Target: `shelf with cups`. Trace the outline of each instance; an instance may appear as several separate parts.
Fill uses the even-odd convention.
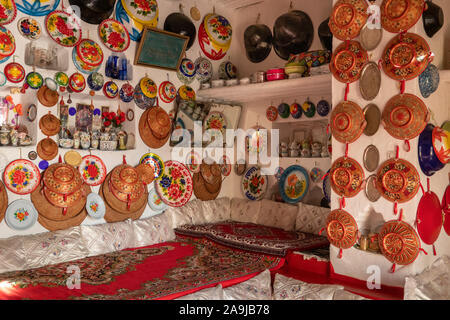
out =
[[[213,99],[217,100],[230,101],[238,103],[273,100],[290,97],[307,96],[322,96],[331,95],[332,85],[332,74],[321,74],[302,78],[271,81],[241,85],[204,89],[198,90],[197,95],[204,99]]]

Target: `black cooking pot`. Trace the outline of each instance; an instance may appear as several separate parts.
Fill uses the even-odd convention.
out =
[[[263,24],[255,24],[250,26],[245,30],[244,35],[244,41],[247,57],[250,61],[254,63],[258,63],[264,61],[269,55],[272,49],[272,45],[273,39],[272,33],[269,27]]]
[[[443,11],[441,7],[435,4],[430,0],[426,1],[426,9],[423,13],[422,18],[426,34],[431,38],[441,29],[444,23],[444,15]]]
[[[109,18],[113,12],[116,0],[69,0],[69,4],[72,6],[78,6],[80,9],[80,11],[74,10],[75,14],[79,15],[82,20],[90,24],[94,24],[98,25],[103,21]]]
[[[329,18],[327,19],[321,23],[318,29],[318,34],[322,45],[324,49],[331,51],[332,51],[332,47],[333,35],[329,27]]]
[[[192,21],[187,16],[180,12],[176,12],[178,13],[173,13],[168,16],[167,17],[164,24],[164,30],[167,31],[189,37],[188,45],[186,50],[190,49],[195,41],[196,33],[196,28]]]
[[[275,50],[282,59],[287,60],[290,54],[297,54],[308,51],[312,43],[314,35],[314,27],[311,19],[305,12],[298,10],[293,10],[277,18],[273,28],[273,41]]]

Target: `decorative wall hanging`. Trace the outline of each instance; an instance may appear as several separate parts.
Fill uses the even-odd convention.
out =
[[[179,68],[177,72],[177,76],[180,81],[185,84],[190,84],[195,80],[196,70],[196,66],[192,60],[185,58],[181,61]]]
[[[87,84],[91,91],[101,91],[104,85],[104,76],[100,73],[96,72],[92,72],[88,77],[87,80]]]
[[[141,1],[125,0],[120,0],[124,9],[132,19],[144,25],[148,25],[152,27],[156,27],[157,25],[159,13],[158,4],[156,0],[145,0]]]
[[[228,156],[224,155],[219,162],[220,168],[221,168],[221,172],[224,177],[226,177],[230,175],[232,170],[232,167],[230,158]]]
[[[340,249],[338,257],[341,260],[344,249],[348,249],[354,246],[358,238],[358,226],[354,218],[347,212],[343,210],[334,210],[328,215],[326,222],[326,227],[327,237],[331,244]]]
[[[360,42],[362,47],[367,51],[372,51],[376,49],[380,43],[382,39],[383,35],[383,29],[381,28],[376,28],[370,27],[366,24],[361,30],[360,32],[359,39]]]
[[[148,201],[149,206],[153,211],[157,212],[161,212],[165,211],[168,207],[168,205],[164,202],[163,202],[161,198],[156,191],[155,188],[151,188],[150,192],[149,190]]]
[[[212,131],[214,131],[219,130],[222,137],[225,137],[226,131],[228,124],[227,120],[224,114],[220,112],[216,111],[213,111],[208,114],[204,121],[204,131],[211,130],[211,136],[215,136],[218,134]]]
[[[247,164],[245,160],[244,159],[241,159],[237,160],[235,165],[234,168],[235,173],[237,176],[241,176],[245,173],[247,168]]]
[[[38,89],[44,84],[44,80],[41,74],[33,71],[33,72],[28,73],[26,77],[26,82],[31,89]]]
[[[419,137],[418,146],[418,159],[420,167],[423,173],[427,176],[432,176],[446,166],[441,162],[433,146],[433,133],[435,126],[431,123],[426,125],[425,129],[422,132]],[[448,153],[448,146],[447,148],[447,155]],[[441,149],[438,150],[441,151]]]
[[[301,201],[305,197],[308,192],[309,188],[309,175],[305,168],[297,165],[293,165],[284,170],[284,171],[280,178],[279,184],[279,190],[280,194],[284,201],[284,202],[293,204]]]
[[[37,97],[39,101],[43,106],[48,107],[52,107],[56,105],[58,103],[59,99],[59,95],[56,91],[52,90],[51,90],[44,85],[45,86],[40,87],[37,93]]]
[[[332,110],[331,117],[330,125],[332,133],[336,140],[342,143],[351,143],[355,141],[360,137],[364,130],[367,124],[362,110],[360,106],[353,102],[349,101],[344,101],[339,104]]]
[[[186,36],[188,36],[189,39],[186,50],[190,49],[194,43],[196,35],[196,28],[192,21],[184,14],[182,8],[183,4],[179,4],[179,12],[175,12],[168,15],[165,20],[163,29],[170,32]]]
[[[126,103],[133,101],[134,97],[134,87],[128,83],[124,83],[120,89],[119,94],[120,100]]]
[[[201,83],[206,83],[210,81],[212,77],[213,73],[213,67],[211,61],[204,57],[200,56],[200,57],[196,59],[194,63],[196,71],[195,76],[197,80]]]
[[[244,44],[246,52],[247,57],[250,61],[254,63],[258,63],[264,61],[269,55],[272,50],[273,42],[273,37],[272,32],[268,26],[263,24],[258,23],[260,18],[259,14],[256,23],[252,25],[248,26],[244,32]]]
[[[82,162],[82,157],[79,152],[73,150],[65,153],[64,157],[64,161],[65,163],[77,168]]]
[[[372,136],[376,134],[379,128],[381,121],[381,112],[378,107],[378,106],[372,103],[368,105],[363,109],[364,116],[367,123],[366,127],[364,129],[363,133],[367,136]]]
[[[0,47],[0,58],[2,59],[13,55],[16,49],[16,44],[14,36],[9,30],[2,26],[0,26],[0,36],[2,43]]]
[[[97,186],[103,183],[105,179],[107,174],[107,170],[105,165],[103,161],[99,157],[92,155],[88,155],[83,157],[81,163],[78,167],[79,172],[82,178],[87,185],[92,186]]]
[[[196,94],[195,90],[192,89],[192,87],[186,85],[182,85],[178,90],[178,97],[182,100],[191,101],[195,101],[196,99]]]
[[[18,22],[18,29],[20,34],[24,37],[29,40],[35,40],[39,39],[42,33],[42,28],[39,22],[36,20],[30,17],[22,17]]]
[[[387,31],[393,33],[399,33],[407,31],[411,28],[417,23],[421,16],[424,9],[424,0],[406,0],[402,1],[392,0],[384,0],[380,8],[381,10],[381,23],[383,28]]]
[[[433,130],[432,135],[432,143],[434,151],[439,160],[444,164],[446,164],[450,162],[450,131],[445,130],[439,127],[435,127]]]
[[[100,47],[95,41],[88,39],[82,39],[80,43],[76,46],[74,48],[72,52],[72,57],[74,64],[77,68],[79,70],[84,73],[90,73],[98,71],[103,61],[103,51]]]
[[[302,115],[302,106],[301,106],[297,103],[295,103],[290,106],[290,110],[291,116],[295,119],[299,119]]]
[[[200,164],[200,174],[202,178],[202,184],[206,192],[210,194],[217,194],[220,190],[222,186],[222,180],[221,169],[220,165],[219,165],[214,162],[209,162],[209,160],[207,164],[204,160],[204,162]]]
[[[44,2],[37,0],[15,0],[16,5],[18,10],[25,14],[33,16],[45,16],[57,9],[59,5],[61,0],[52,0]]]
[[[167,161],[164,165],[165,169],[163,174],[160,179],[156,182],[155,187],[157,193],[166,204],[172,207],[180,207],[185,205],[191,198],[193,191],[193,181],[190,172],[186,166],[176,161]]]
[[[5,0],[0,3],[0,25],[5,25],[11,23],[16,18],[17,12],[16,4],[15,4],[14,0]]]
[[[188,168],[192,173],[196,173],[200,172],[200,164],[202,163],[201,156],[197,153],[198,152],[192,151],[187,155],[186,160],[186,165]]]
[[[225,80],[236,79],[237,77],[237,69],[235,65],[229,61],[223,61],[219,66],[219,78]]]
[[[372,202],[377,202],[381,196],[381,195],[376,187],[376,180],[377,178],[375,174],[370,176],[367,179],[365,189],[365,193],[368,200]]]
[[[320,100],[317,104],[317,112],[321,117],[325,117],[328,116],[329,112],[331,111],[331,107],[328,101],[324,100]]]
[[[289,117],[290,113],[290,106],[286,103],[281,103],[278,107],[278,114],[279,114],[281,118],[285,119]]]
[[[41,177],[40,171],[34,163],[28,160],[23,159],[19,159],[12,162],[6,167],[3,173],[3,180],[8,190],[16,194],[21,195],[25,195],[30,193],[34,191],[39,185]]]
[[[140,164],[147,164],[153,167],[154,171],[154,175],[155,179],[159,179],[162,175],[164,172],[164,163],[161,158],[157,154],[151,153],[147,153],[142,156],[140,160]]]
[[[444,25],[444,14],[442,8],[430,0],[425,1],[425,9],[422,16],[423,23],[424,29],[428,37],[432,38]]]
[[[430,50],[428,43],[419,35],[412,33],[402,33],[389,41],[384,51],[381,62],[384,72],[391,78],[395,80],[402,81],[410,80],[420,75],[425,69],[431,61],[434,55]]]
[[[103,92],[106,97],[110,99],[115,99],[119,94],[119,88],[117,84],[115,82],[111,81],[106,81],[103,87]]]
[[[266,116],[269,121],[276,121],[278,117],[278,111],[276,107],[272,106],[271,106],[267,108],[266,112]]]
[[[170,103],[174,101],[177,95],[177,90],[175,86],[172,82],[168,81],[165,81],[160,84],[159,89],[159,96],[161,100],[165,103]]]
[[[144,66],[164,69],[174,71],[178,71],[182,59],[185,53],[189,37],[165,31],[152,28],[146,26],[143,31],[142,38],[139,44],[134,62],[135,65],[140,65]]]
[[[226,18],[212,14],[205,15],[205,17],[199,28],[198,35],[198,40],[201,48],[204,54],[210,59],[215,60],[219,60],[223,58],[226,54],[229,48],[229,44],[231,43],[232,33],[232,28],[228,21]],[[228,45],[221,46],[215,43],[215,38],[219,39],[220,36],[222,39],[216,42],[223,44],[228,42]],[[222,34],[219,36],[217,36],[219,34],[218,30],[222,30]],[[215,37],[211,38],[210,34],[216,34]]]
[[[58,154],[58,146],[55,141],[50,138],[45,138],[40,141],[37,146],[37,152],[39,156],[41,159],[49,161],[55,159]]]
[[[37,112],[37,108],[35,104],[32,104],[28,107],[27,112],[27,119],[31,122],[33,122],[36,118]]]
[[[45,27],[50,37],[58,44],[65,47],[73,47],[79,44],[82,38],[82,32],[81,27],[75,19],[69,13],[60,10],[56,10],[47,15],[45,21]]]
[[[351,158],[346,157],[342,157],[334,161],[330,170],[330,181],[331,187],[335,193],[342,197],[340,207],[343,208],[345,207],[345,198],[350,198],[356,196],[362,189],[365,178],[364,171],[357,161]]]
[[[335,37],[342,41],[349,40],[356,38],[367,21],[368,17],[367,11],[368,7],[367,1],[363,0],[339,0],[334,6],[330,17],[329,26],[331,31]]]
[[[54,74],[54,79],[58,85],[60,89],[60,91],[64,91],[67,86],[68,86],[69,82],[69,78],[67,74],[63,72],[58,72]]]
[[[21,64],[14,62],[7,64],[4,68],[4,73],[8,81],[12,82],[13,83],[18,83],[24,80],[26,74],[25,70]]]
[[[424,98],[427,98],[432,94],[438,89],[440,83],[440,79],[439,70],[435,65],[430,63],[424,71],[419,75],[418,79],[419,87],[421,94]]]
[[[368,61],[368,57],[367,53],[361,46],[359,42],[355,41],[348,41],[341,44],[334,50],[330,65],[330,69],[336,79],[341,82],[346,83],[352,83],[360,79],[361,73],[364,67]]]
[[[261,200],[264,196],[267,189],[268,182],[266,176],[261,174],[260,168],[256,167],[249,167],[245,173],[242,179],[242,184],[241,182],[243,192],[247,199],[255,201],[256,200]]]
[[[151,184],[154,180],[154,170],[152,166],[145,164],[140,164],[135,167],[137,172],[138,172],[140,178],[145,185],[147,185]]]
[[[44,135],[48,136],[52,136],[56,135],[60,132],[61,126],[60,120],[49,111],[46,115],[42,116],[39,122],[39,127]]]
[[[139,42],[141,38],[141,33],[143,29],[143,25],[140,23],[131,18],[125,10],[122,4],[122,1],[116,1],[115,14],[115,19],[124,25],[128,31],[130,36],[130,39],[135,42]]]
[[[139,82],[135,87],[134,89],[133,98],[136,105],[141,109],[146,110],[154,105],[156,101],[156,99],[147,97],[142,91],[140,84]]]
[[[130,37],[128,32],[126,28],[119,21],[112,19],[106,19],[99,25],[98,30],[100,39],[105,46],[109,49],[114,52],[123,52],[129,48],[130,42]]]
[[[359,83],[360,91],[361,95],[365,100],[370,101],[374,100],[378,96],[381,86],[381,74],[380,70],[378,66],[375,62],[368,62],[361,71],[361,75]]]
[[[86,86],[86,81],[84,76],[80,73],[75,73],[71,75],[69,79],[69,85],[68,85],[71,90],[76,93],[80,93],[80,92],[84,91],[84,90]]]
[[[314,117],[314,116],[316,112],[316,107],[314,103],[313,103],[308,99],[302,104],[301,108],[303,113],[306,117],[310,118]]]
[[[215,184],[211,185],[216,191],[214,192],[210,192],[206,187],[207,184],[204,179],[201,173],[199,172],[193,174],[193,187],[196,198],[202,201],[206,201],[215,200],[218,196],[220,194],[222,183],[222,179],[217,179],[217,181]]]
[[[90,193],[87,197],[86,204],[86,210],[89,216],[95,219],[102,219],[106,213],[106,209],[105,204],[103,200],[98,194],[94,193]]]
[[[141,79],[139,83],[142,91],[145,96],[149,98],[155,98],[157,95],[158,91],[158,87],[155,82],[151,79],[147,77],[145,77]]]
[[[370,145],[365,149],[363,157],[364,168],[365,167],[367,171],[372,172],[373,172],[377,169],[379,165],[380,155],[378,149],[375,145]]]
[[[8,226],[12,229],[20,231],[26,230],[32,227],[37,221],[38,217],[38,213],[33,204],[28,200],[19,199],[13,202],[9,205],[6,211],[5,216],[5,220]]]
[[[109,193],[108,195],[105,194],[107,200],[110,205],[124,213],[129,213],[135,211],[145,204],[147,199],[143,199],[143,195],[148,193],[142,182],[136,169],[126,164],[122,164],[122,165],[115,167],[111,172],[105,181],[108,187]]]

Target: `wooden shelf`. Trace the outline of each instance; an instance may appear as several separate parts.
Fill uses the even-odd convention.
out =
[[[302,78],[273,81],[261,83],[216,88],[204,89],[197,92],[198,96],[205,99],[211,99],[220,100],[238,103],[273,100],[294,97],[305,96],[303,97],[318,95],[324,96],[331,95],[332,85],[332,74],[319,75]]]
[[[317,114],[313,117],[312,118],[308,118],[304,116],[298,119],[295,119],[290,116],[289,118],[284,119],[279,117],[277,120],[272,122],[274,124],[289,124],[304,123],[304,124],[308,123],[312,125],[314,125],[318,123],[323,123],[321,124],[327,125],[330,119],[331,109],[330,112],[327,116],[323,117]]]

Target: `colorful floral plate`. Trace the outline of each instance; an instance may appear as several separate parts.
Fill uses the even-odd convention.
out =
[[[67,47],[73,47],[79,44],[82,38],[82,32],[81,27],[76,19],[75,19],[68,13],[64,11],[56,10],[47,15],[45,21],[45,27],[50,37],[57,43],[62,46]]]
[[[107,81],[104,85],[103,88],[103,92],[106,97],[111,99],[115,99],[118,96],[119,92],[119,88],[117,84],[115,82],[111,81]]]
[[[155,186],[156,191],[161,198],[168,206],[175,207],[180,207],[185,205],[191,198],[193,191],[193,179],[187,167],[181,163],[176,161],[167,161],[164,165],[165,168],[160,180],[156,181]]]
[[[224,17],[220,15],[214,14],[209,14],[205,16],[204,23],[204,27],[207,34],[214,47],[219,48],[223,48],[226,50],[228,49],[231,43],[232,37],[232,27],[228,20]]]
[[[274,120],[275,122],[278,117],[278,111],[276,107],[272,106],[270,106],[266,111],[266,116],[268,120],[273,122]]]
[[[204,57],[199,57],[194,62],[196,70],[195,76],[198,81],[202,83],[205,83],[210,81],[212,77],[213,73],[213,67],[211,61]]]
[[[306,195],[309,189],[309,175],[305,168],[297,165],[293,165],[285,169],[280,179],[279,186],[279,191],[281,196],[286,203],[290,203],[292,204],[297,203],[303,199]]]
[[[357,161],[353,159],[347,157],[341,157],[334,162],[330,170],[330,180],[331,186],[334,192],[341,196],[349,198],[356,196],[362,189],[362,186],[365,178],[364,171]]]
[[[330,30],[336,38],[343,41],[352,39],[358,36],[361,30],[366,24],[368,17],[367,11],[368,5],[365,0],[338,0],[336,3],[332,11],[329,23]]]
[[[418,21],[422,15],[424,10],[424,6],[425,0],[404,0],[400,1],[396,0],[384,0],[380,7],[381,15],[381,23],[383,28],[387,31],[393,33],[398,33],[406,31],[414,26]]]
[[[138,0],[140,1],[132,0],[120,0],[121,4],[128,15],[134,20],[141,24],[146,25],[153,27],[157,26],[159,12],[157,0]]]
[[[59,5],[61,0],[51,0],[47,1],[37,0],[15,0],[16,5],[18,10],[25,14],[32,16],[45,16],[57,9]]]
[[[14,36],[9,30],[2,26],[0,26],[0,54],[1,58],[4,58],[13,55],[16,49],[16,44]]]
[[[255,200],[259,200],[263,198],[267,189],[268,184],[268,180],[266,176],[261,174],[259,167],[249,167],[246,171],[242,179],[242,184],[241,182],[243,192],[247,199],[255,201]]]
[[[32,227],[37,221],[38,217],[38,213],[32,202],[28,200],[21,199],[13,202],[9,205],[6,211],[5,216],[5,220],[8,226],[12,229],[21,231],[26,230]]]
[[[330,64],[330,69],[334,77],[339,81],[345,83],[352,83],[359,80],[362,71],[365,65],[368,61],[368,55],[366,51],[362,48],[361,44],[357,41],[349,41],[348,43],[346,42],[340,44],[336,49],[333,54]]]
[[[184,85],[178,89],[178,94],[181,99],[184,100],[194,101],[196,98],[196,94],[194,90],[191,87]]]
[[[92,155],[87,155],[82,158],[82,162],[78,167],[80,174],[85,183],[90,186],[97,186],[103,183],[107,175],[107,170],[105,165],[103,161],[99,157]]]
[[[69,88],[74,92],[79,93],[83,91],[85,89],[86,85],[86,81],[84,76],[80,73],[75,73],[71,75],[69,79]]]
[[[59,86],[62,87],[67,87],[69,83],[69,78],[67,74],[63,72],[57,72],[54,77],[54,79]]]
[[[192,173],[196,173],[200,172],[200,166],[202,162],[201,160],[201,156],[196,152],[195,151],[192,151],[187,155],[186,160],[186,165]]]
[[[198,40],[201,48],[203,52],[209,59],[214,60],[219,60],[225,57],[226,53],[227,53],[227,49],[221,48],[216,49],[213,45],[212,41],[210,40],[206,31],[205,28],[204,21],[200,26],[198,32]]]
[[[167,209],[168,207],[168,205],[164,202],[163,202],[161,198],[156,191],[155,188],[151,188],[148,195],[148,202],[149,206],[153,211],[157,212],[161,212]]]
[[[145,77],[141,79],[140,84],[141,89],[144,95],[149,98],[154,98],[156,97],[158,92],[158,88],[155,82],[151,79],[147,77]]]
[[[43,85],[44,81],[43,77],[37,72],[31,72],[27,74],[26,81],[30,88],[34,89],[38,89]]]
[[[314,167],[310,172],[310,177],[312,182],[317,183],[321,181],[322,181],[322,176],[323,178],[324,174],[323,170],[317,167]]]
[[[105,204],[103,200],[98,194],[94,193],[90,193],[87,197],[86,202],[86,210],[89,216],[95,219],[102,219],[104,216],[106,212],[106,208]]]
[[[16,18],[17,12],[16,4],[15,4],[14,0],[4,0],[0,1],[0,25],[5,25],[11,23]]]
[[[225,176],[225,177],[230,175],[232,170],[232,167],[230,158],[228,156],[224,155],[219,162],[219,163],[221,170],[222,175]]]
[[[177,72],[177,76],[180,81],[185,84],[189,84],[193,82],[195,80],[196,70],[196,66],[195,64],[192,60],[185,58],[181,61],[179,68]]]
[[[129,33],[130,37],[131,40],[135,42],[139,42],[141,38],[141,33],[143,29],[143,25],[130,17],[124,8],[121,1],[116,1],[115,14],[115,19],[124,25],[127,29]]]
[[[37,166],[32,162],[28,160],[22,159],[18,159],[8,164],[4,171],[3,175],[3,179],[6,187],[12,192],[19,195],[24,195],[32,193],[39,185],[41,179],[41,175],[39,170]]]
[[[152,153],[147,153],[142,156],[139,163],[143,164],[143,163],[151,165],[154,169],[154,174],[155,180],[160,178],[163,174],[165,169],[164,164],[164,163],[160,157],[156,154]]]
[[[103,51],[98,43],[90,39],[82,39],[78,45],[76,46],[76,50],[77,54],[81,61],[88,65],[95,67],[99,66],[103,62],[104,56]]]
[[[14,62],[7,64],[4,69],[4,73],[9,82],[18,83],[24,80],[26,73],[24,68],[21,64]]]
[[[39,22],[36,20],[30,17],[22,17],[18,22],[18,29],[21,35],[29,40],[35,40],[39,39],[42,33],[42,28]]]
[[[174,84],[168,81],[165,81],[160,84],[159,89],[159,96],[162,101],[166,103],[170,103],[174,101],[176,97],[177,93],[177,90]]]
[[[208,114],[204,121],[204,129],[205,131],[210,130],[219,130],[221,133],[223,138],[224,136],[225,138],[225,134],[227,126],[227,121],[225,115],[220,112],[214,111]]]
[[[94,66],[87,64],[81,60],[80,56],[77,53],[76,47],[74,47],[72,51],[72,60],[75,66],[79,71],[83,73],[88,74],[95,72],[96,72],[100,69],[100,65],[96,66]]]
[[[117,52],[122,52],[128,49],[130,42],[130,37],[128,32],[126,28],[119,21],[112,19],[107,19],[100,24],[98,28],[99,32],[99,36],[102,42],[106,47],[112,51]]]

